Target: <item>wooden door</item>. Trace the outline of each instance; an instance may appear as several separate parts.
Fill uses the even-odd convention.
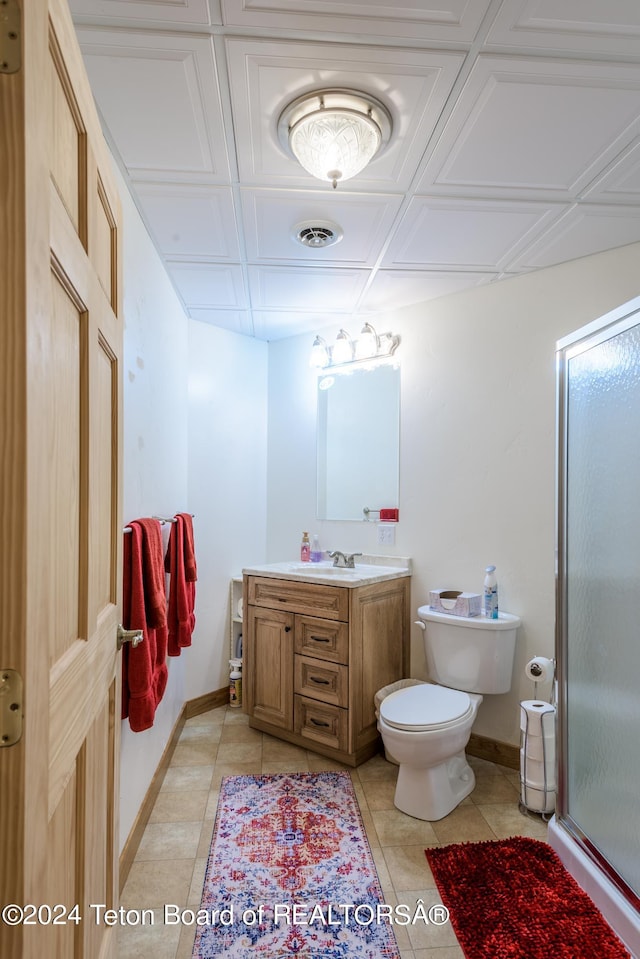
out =
[[[248,610],[248,631],[246,651],[245,678],[246,709],[251,717],[289,731],[293,731],[293,659],[294,613],[251,606]]]
[[[24,715],[20,741],[0,747],[0,906],[17,905],[0,920],[0,955],[5,959],[115,957],[117,926],[107,924],[104,909],[118,906],[119,656],[116,649],[122,527],[120,512],[121,356],[120,212],[117,192],[65,0],[8,0],[21,11],[15,43],[20,46],[19,65],[0,68],[0,527],[2,536],[0,584],[0,700],[13,670],[24,680],[23,700],[11,689],[12,716]]]

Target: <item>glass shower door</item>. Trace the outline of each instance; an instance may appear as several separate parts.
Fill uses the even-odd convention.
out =
[[[558,818],[632,901],[640,895],[640,298],[558,344],[559,467],[558,484],[558,657],[560,733]]]

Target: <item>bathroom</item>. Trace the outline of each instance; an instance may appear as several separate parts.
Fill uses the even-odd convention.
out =
[[[555,341],[637,294],[638,243],[389,314],[384,325],[402,338],[397,353],[401,371],[400,514],[393,546],[378,547],[375,523],[316,521],[316,377],[307,364],[312,338],[307,334],[264,343],[185,318],[132,204],[125,193],[125,371],[124,515],[167,513],[186,504],[196,517],[199,579],[196,634],[190,653],[171,663],[169,686],[154,728],[136,736],[123,726],[121,789],[121,842],[127,838],[183,703],[224,687],[228,678],[228,583],[245,565],[296,558],[302,528],[319,534],[322,546],[410,556],[413,562],[412,607],[416,608],[435,584],[479,591],[486,564],[498,566],[502,607],[521,615],[512,691],[483,702],[473,733],[516,748],[519,741],[518,702],[532,694],[523,666],[532,655],[554,655],[555,433]],[[422,634],[414,628],[411,639],[411,675],[424,678]]]
[[[11,892],[19,886],[72,894],[95,868],[107,892],[115,893],[114,849],[130,853],[148,817],[150,789],[158,788],[188,704],[192,714],[228,696],[229,581],[247,565],[297,557],[302,529],[318,534],[323,547],[412,557],[411,610],[417,610],[434,584],[479,591],[486,564],[497,564],[502,607],[521,617],[511,690],[483,702],[474,730],[476,740],[514,756],[520,739],[518,701],[532,694],[523,666],[534,654],[553,656],[555,624],[555,345],[557,340],[637,295],[638,233],[612,233],[594,254],[526,275],[497,276],[486,286],[376,313],[375,326],[397,334],[401,388],[399,520],[382,551],[376,522],[316,519],[316,381],[308,363],[311,334],[252,339],[184,312],[122,177],[101,159],[97,170],[86,140],[97,142],[98,118],[80,124],[85,101],[74,101],[61,39],[73,32],[48,23],[43,5],[25,5],[29,74],[3,77],[3,105],[15,110],[24,142],[9,123],[4,207],[13,229],[4,231],[7,270],[4,378],[11,403],[5,403],[3,419],[13,445],[4,463],[7,555],[12,561],[4,585],[10,648],[20,647],[16,665],[27,662],[26,735],[12,729],[14,750],[4,749],[3,782],[20,791],[24,805],[8,803],[4,834],[9,854],[30,850],[25,867],[2,872]],[[99,601],[109,607],[109,628],[119,620],[121,525],[138,516],[169,516],[184,509],[194,515],[199,571],[194,645],[169,664],[169,684],[152,728],[135,735],[119,718],[116,651],[103,640]],[[411,627],[409,674],[426,677],[421,630]],[[110,349],[109,319],[115,307],[124,328],[124,351]],[[35,91],[51,60],[54,110]],[[27,156],[29,204],[11,187]],[[319,310],[315,329],[331,340],[338,329]],[[112,543],[92,576],[84,572],[102,541]],[[96,258],[98,284],[79,273],[85,255]],[[106,839],[105,869],[93,854],[92,836]],[[42,264],[44,258],[58,281],[46,292]],[[21,721],[19,681],[8,709]],[[48,201],[50,217],[32,215],[37,199]],[[92,731],[79,747],[78,721],[85,718]],[[93,426],[98,398],[112,411]],[[46,675],[43,637],[50,639],[50,676]],[[80,677],[101,680],[100,699]],[[117,183],[124,207],[121,224],[112,179]],[[310,280],[303,301],[317,307]],[[247,719],[224,706],[231,723]],[[95,324],[97,299],[108,309]],[[485,0],[494,12],[507,1]],[[69,926],[64,941],[81,941]],[[28,127],[43,119],[35,140]],[[40,717],[49,714],[48,738]],[[108,754],[115,776],[100,759]],[[603,816],[613,821],[603,795]],[[511,769],[511,803],[517,774]],[[165,189],[158,179],[149,194]],[[63,429],[67,417],[77,431]]]

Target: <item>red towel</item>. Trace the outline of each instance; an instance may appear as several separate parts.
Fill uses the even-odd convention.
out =
[[[167,553],[165,559],[165,568],[170,574],[168,614],[168,656],[179,656],[182,648],[191,646],[193,629],[195,625],[195,583],[197,579],[197,566],[195,556],[192,516],[186,513],[178,513],[172,526]]]
[[[167,642],[167,611],[164,578],[162,536],[159,521],[151,519],[140,519],[130,523],[131,533],[124,536],[123,603],[123,626],[128,629],[142,629],[144,641],[134,648],[128,642],[123,648],[122,719],[128,716],[131,729],[137,732],[153,726],[156,709],[164,694],[168,674],[166,662]]]

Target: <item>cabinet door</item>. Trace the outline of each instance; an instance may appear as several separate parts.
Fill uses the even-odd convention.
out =
[[[294,618],[292,613],[250,606],[248,614],[247,661],[245,686],[248,680],[247,707],[249,714],[255,718],[287,730],[293,730],[293,656]]]

